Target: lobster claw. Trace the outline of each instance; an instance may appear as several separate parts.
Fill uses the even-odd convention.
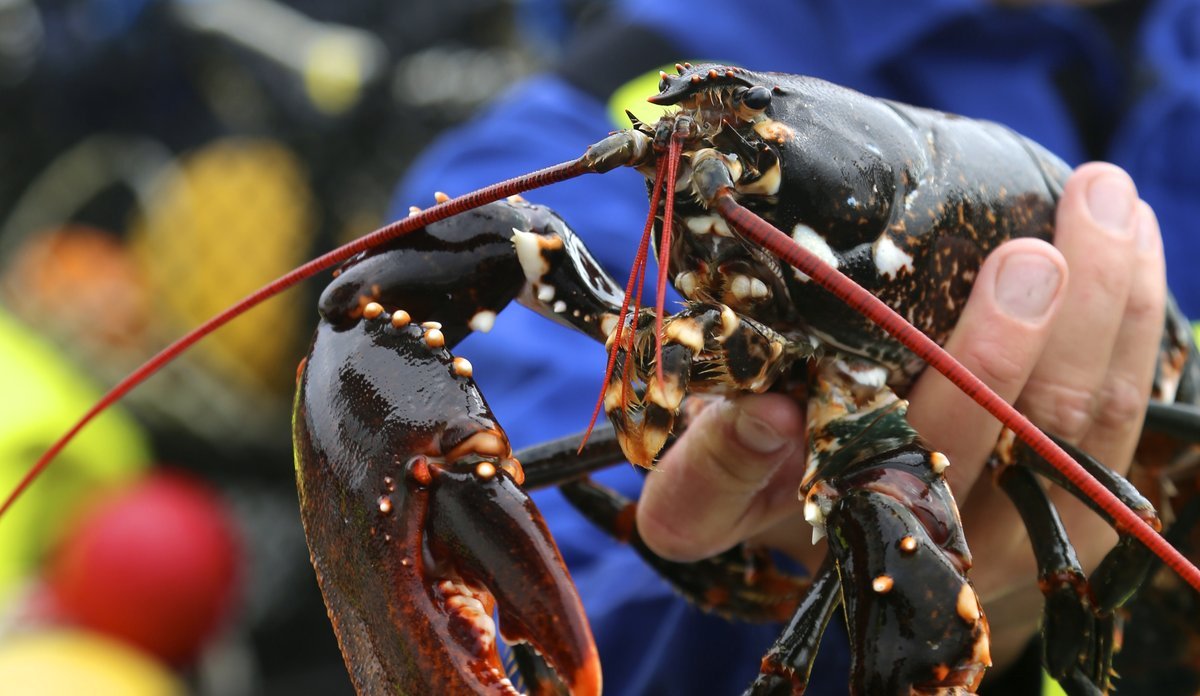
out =
[[[517,693],[497,653],[494,615],[498,613],[501,633],[507,640],[528,642],[552,670],[538,670],[538,682],[553,671],[561,685],[530,684],[538,694],[564,688],[578,694],[600,693],[599,661],[587,621],[564,564],[538,511],[519,485],[522,470],[463,363],[446,352],[435,329],[395,320],[385,313],[343,329],[322,323],[301,373],[293,425],[301,508],[313,562],[353,682],[360,694]]]
[[[549,663],[571,694],[598,694],[600,690],[600,669],[596,650],[576,592],[540,513],[512,476],[507,461],[501,471],[486,459],[471,465],[469,456],[465,466],[431,471],[431,488],[437,489],[430,502],[426,533],[434,559],[453,559],[440,574],[458,574],[462,582],[441,581],[438,590],[451,593],[471,588],[488,588],[497,606],[501,631],[506,642],[531,644]],[[470,630],[463,632],[451,619],[451,633],[469,644],[476,630],[487,628],[491,616],[476,617],[469,612],[473,602],[453,599],[450,593],[443,601],[463,604]]]

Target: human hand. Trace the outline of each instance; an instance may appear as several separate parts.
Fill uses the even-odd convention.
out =
[[[1082,166],[1068,180],[1059,207],[1054,245],[1032,239],[1011,240],[992,253],[980,269],[971,297],[946,348],[967,367],[1044,429],[1054,432],[1124,475],[1129,470],[1148,398],[1162,328],[1166,290],[1161,240],[1153,211],[1138,198],[1128,175],[1112,165],[1095,163]],[[638,529],[650,548],[670,559],[691,560],[709,556],[746,539],[780,549],[815,569],[825,550],[813,546],[796,494],[805,466],[803,408],[781,395],[765,393],[715,405],[703,411],[647,479],[638,510]],[[976,562],[971,577],[990,617],[993,661],[999,668],[1017,656],[1036,628],[1043,600],[1036,586],[1036,568],[1019,515],[984,470],[1002,426],[942,376],[928,370],[910,391],[909,420],[928,443],[948,456],[952,464],[945,474],[960,506],[964,527]],[[1115,541],[1115,533],[1081,504],[1057,488],[1050,493],[1064,520],[1085,570],[1092,570]]]

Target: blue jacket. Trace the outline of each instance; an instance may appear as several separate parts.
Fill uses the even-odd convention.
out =
[[[1003,122],[1077,164],[1092,156],[1115,162],[1129,171],[1158,214],[1165,235],[1173,289],[1190,316],[1200,316],[1200,278],[1186,264],[1200,254],[1200,56],[1200,0],[1151,1],[1131,39],[1134,62],[1127,61],[1102,26],[1083,10],[1058,6],[1019,11],[998,8],[981,0],[807,0],[803,2],[696,0],[624,1],[613,3],[622,22],[640,37],[649,34],[676,52],[667,60],[716,60],[754,68],[811,74],[875,95]],[[593,625],[604,667],[607,694],[731,694],[743,691],[780,627],[732,624],[703,614],[683,602],[630,552],[591,527],[553,490],[536,496],[571,570]],[[393,215],[400,217],[410,204],[429,205],[435,190],[456,194],[576,156],[614,127],[603,99],[566,80],[560,72],[539,75],[516,85],[479,117],[434,142],[396,194]],[[518,447],[585,428],[602,381],[603,348],[520,309],[505,311],[489,336],[472,336],[456,351],[469,357],[485,395]],[[626,276],[647,209],[644,181],[630,171],[587,177],[527,195],[558,210],[583,236],[600,261],[619,279]],[[845,693],[849,660],[844,632],[836,618],[825,638],[809,694]],[[1083,109],[1109,133],[1107,149],[1096,151],[1076,125],[1072,110]],[[641,478],[627,466],[599,475],[600,481],[636,496]],[[1063,74],[1077,87],[1075,101],[1062,98]],[[575,70],[604,72],[605,60]]]

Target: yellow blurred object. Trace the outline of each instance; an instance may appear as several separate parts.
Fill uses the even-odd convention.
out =
[[[310,251],[315,228],[312,198],[302,166],[289,150],[274,141],[230,138],[214,142],[180,160],[180,167],[162,182],[161,192],[132,234],[129,242],[148,279],[156,320],[170,321],[167,333],[175,336],[200,324],[259,287],[305,261]],[[231,383],[253,388],[291,389],[302,324],[313,310],[298,306],[294,294],[285,294],[266,303],[202,341],[195,349]]]
[[[675,64],[670,64],[655,69],[633,79],[616,89],[612,94],[608,103],[609,118],[617,128],[628,128],[630,124],[626,111],[632,112],[642,122],[652,125],[661,117],[675,108],[655,105],[647,101],[646,95],[658,94],[661,71],[676,75]],[[725,65],[737,65],[728,61],[708,60],[692,60],[696,64],[716,62]]]
[[[660,69],[655,69],[631,80],[615,90],[609,99],[608,106],[609,117],[614,125],[619,128],[628,128],[630,125],[626,110],[630,111],[639,119],[648,124],[652,124],[669,111],[669,107],[657,106],[646,101],[646,94],[657,94],[660,77]],[[674,65],[661,67],[662,71],[674,72]]]
[[[336,34],[328,34],[314,41],[307,51],[304,75],[305,88],[310,99],[322,112],[333,115],[340,114],[356,104],[360,98],[364,75],[363,57],[356,49],[356,44],[352,39]]]
[[[8,511],[0,524],[0,600],[31,572],[62,527],[80,508],[104,489],[132,479],[144,469],[149,461],[148,449],[137,425],[117,409],[102,414],[70,444],[31,489]],[[66,361],[51,344],[35,335],[0,308],[0,384],[4,384],[4,396],[0,403],[0,491],[7,496],[40,454],[99,398],[99,392]]]
[[[140,652],[121,643],[84,631],[55,630],[15,635],[0,641],[0,680],[5,694],[23,694],[32,696],[170,696],[187,694],[184,684],[163,665]]]

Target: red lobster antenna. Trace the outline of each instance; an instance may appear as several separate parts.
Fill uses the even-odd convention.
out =
[[[306,263],[262,287],[167,346],[115,385],[39,458],[0,506],[0,518],[30,486],[65,446],[94,418],[165,365],[212,332],[269,298],[361,252],[430,224],[494,201],[572,178],[591,171],[583,157],[507,180],[450,200],[388,225]]]
[[[636,328],[636,316],[640,309],[646,262],[653,226],[663,189],[663,177],[668,168],[665,160],[660,159],[657,164],[657,169],[652,191],[648,215],[627,283],[623,301],[617,320],[611,345],[608,360],[599,395],[590,420],[579,447],[579,453],[583,450],[595,426],[606,396],[607,386],[615,368],[617,349],[625,338],[624,327],[626,318],[632,314],[635,318],[629,334],[631,348]],[[629,363],[628,358],[625,363],[624,376],[628,374]],[[629,380],[625,377],[622,384],[627,385]]]
[[[938,371],[1011,430],[1112,517],[1118,530],[1130,533],[1196,590],[1200,592],[1200,571],[1148,524],[1093,478],[1058,445],[942,348],[876,297],[827,264],[775,227],[735,201],[725,187],[715,197],[717,212],[748,238],[807,275],[846,304],[882,328],[929,365]]]
[[[632,351],[637,322],[636,317],[640,309],[649,245],[654,223],[663,191],[668,192],[664,206],[663,224],[659,247],[655,321],[655,350],[656,376],[659,383],[663,383],[662,360],[662,330],[664,318],[665,293],[671,245],[675,187],[678,175],[678,166],[686,134],[685,130],[676,130],[671,137],[666,159],[658,160],[647,219],[627,284],[624,299],[619,313],[600,392],[590,420],[579,447],[581,453],[594,428],[606,396],[608,384],[614,370],[617,352],[625,336],[624,327],[627,317],[634,316],[629,335],[630,350]],[[630,361],[627,357],[623,367],[623,402],[629,382]],[[630,297],[634,298],[630,308]]]
[[[678,167],[686,132],[677,128],[672,134],[667,157],[667,174],[665,186],[668,194],[665,204],[658,263],[659,271],[656,293],[656,320],[655,347],[656,377],[661,388],[664,380],[662,364],[662,342],[665,296],[671,245],[674,201]]]

